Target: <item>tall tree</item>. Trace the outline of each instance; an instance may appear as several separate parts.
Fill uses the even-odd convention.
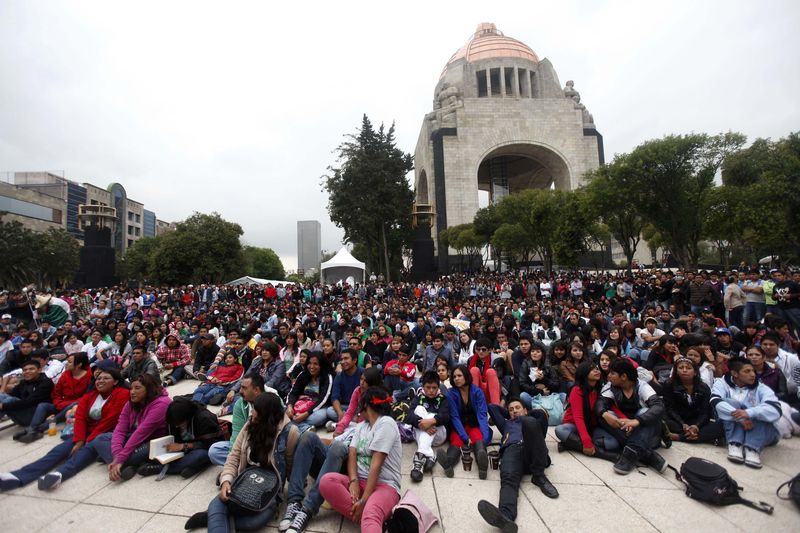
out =
[[[714,178],[725,157],[742,146],[745,140],[743,135],[736,133],[727,133],[714,136],[702,134],[674,135],[643,143],[631,152],[628,157],[630,170],[642,192],[641,207],[646,216],[646,220],[658,230],[672,255],[681,265],[688,267],[697,266],[704,226],[702,210],[707,192],[714,187]]]
[[[244,246],[243,251],[244,267],[243,272],[247,275],[259,278],[277,280],[281,280],[285,279],[285,271],[282,263],[278,255],[271,248],[262,248],[251,246]]]
[[[630,274],[633,260],[641,238],[641,232],[646,222],[643,213],[643,197],[645,193],[630,166],[629,156],[619,155],[609,164],[601,167],[589,175],[589,183],[585,188],[589,208],[594,210],[614,238],[620,245],[627,260],[627,269]]]
[[[337,147],[337,167],[329,167],[330,174],[323,177],[323,189],[329,194],[328,209],[331,220],[344,231],[344,241],[363,245],[368,252],[367,262],[373,269],[385,272],[387,280],[391,279],[392,272],[398,272],[402,265],[402,250],[409,242],[411,235],[411,214],[413,203],[413,193],[406,176],[413,168],[413,157],[396,147],[394,123],[387,131],[382,124],[376,131],[364,114],[359,134],[346,136],[347,140]]]

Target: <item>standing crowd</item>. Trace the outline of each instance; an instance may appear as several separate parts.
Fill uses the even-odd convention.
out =
[[[97,460],[107,464],[109,480],[122,483],[139,476],[193,475],[219,464],[218,495],[187,521],[186,529],[205,527],[214,532],[259,529],[278,515],[280,531],[303,532],[325,503],[367,532],[400,531],[406,515],[392,510],[411,505],[424,510],[424,501],[400,493],[403,472],[415,483],[439,469],[449,478],[460,465],[486,479],[489,468],[500,468],[501,493],[478,503],[480,516],[503,531],[516,531],[517,497],[524,475],[550,499],[559,495],[545,473],[551,464],[544,438],[553,425],[559,452],[570,451],[606,461],[617,474],[626,475],[643,465],[663,474],[668,465],[658,450],[675,442],[727,447],[728,460],[761,469],[765,449],[800,431],[800,359],[800,273],[744,269],[740,272],[640,271],[627,274],[519,273],[455,275],[424,283],[378,281],[357,285],[200,286],[86,289],[56,293],[0,293],[0,418],[14,421],[13,438],[24,445],[60,431],[62,442],[37,460],[14,471],[0,473],[0,492],[36,482],[40,490],[53,490]],[[244,507],[239,494],[242,480],[256,471],[276,481],[272,497],[258,509]],[[194,393],[171,397],[167,389],[182,380],[195,380]],[[150,460],[151,440],[165,438],[167,459]],[[402,464],[402,442],[414,446],[413,464]]]

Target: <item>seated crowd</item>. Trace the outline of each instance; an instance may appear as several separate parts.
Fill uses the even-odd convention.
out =
[[[251,466],[271,465],[287,489],[279,531],[303,532],[325,502],[367,532],[382,532],[400,498],[403,471],[416,483],[439,467],[450,478],[459,464],[486,480],[490,468],[499,468],[501,485],[497,505],[481,499],[477,510],[488,523],[505,531],[516,531],[517,499],[523,474],[550,499],[559,494],[544,472],[551,465],[544,437],[553,425],[559,452],[570,451],[606,461],[616,474],[626,475],[643,465],[663,474],[668,464],[658,450],[675,442],[727,446],[728,460],[761,469],[763,449],[800,430],[799,393],[800,275],[728,272],[723,283],[716,272],[655,272],[651,275],[558,275],[508,273],[450,277],[426,284],[373,282],[356,286],[181,287],[137,290],[117,288],[35,296],[36,320],[27,313],[30,295],[0,294],[0,418],[14,422],[13,439],[25,445],[60,431],[61,441],[40,458],[13,471],[0,473],[0,492],[37,482],[39,490],[53,490],[97,460],[107,465],[109,480],[123,483],[137,476],[193,476],[213,465],[221,466],[217,496],[187,521],[186,529],[206,527],[213,532],[261,529],[278,513],[277,502],[258,512],[246,511],[230,502],[232,484]],[[174,460],[150,460],[150,441],[167,436]],[[182,380],[196,380],[194,393],[171,397],[166,390]],[[415,446],[412,465],[402,465],[402,442]]]

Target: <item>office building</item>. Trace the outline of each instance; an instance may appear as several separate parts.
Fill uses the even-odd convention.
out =
[[[297,247],[298,273],[307,276],[319,272],[321,260],[321,225],[319,221],[313,220],[297,221]]]

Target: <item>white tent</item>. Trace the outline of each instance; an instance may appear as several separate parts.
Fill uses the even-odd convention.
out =
[[[320,279],[322,283],[330,284],[352,277],[357,282],[364,282],[365,274],[365,264],[353,257],[349,251],[343,246],[332,259],[321,264],[320,271]]]
[[[229,282],[226,284],[231,286],[246,285],[256,284],[261,285],[265,285],[270,283],[275,286],[280,283],[284,284],[289,284],[290,282],[278,280],[269,280],[261,278],[257,278],[248,276],[244,276]]]

